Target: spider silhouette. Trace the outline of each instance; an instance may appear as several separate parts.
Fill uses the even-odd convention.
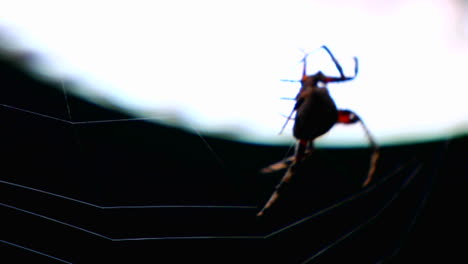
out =
[[[339,109],[336,106],[327,89],[326,84],[333,82],[340,82],[353,80],[357,76],[358,70],[358,60],[354,56],[355,68],[354,76],[350,77],[345,76],[341,66],[331,52],[326,46],[321,46],[329,54],[340,74],[340,77],[331,77],[324,74],[320,71],[312,75],[307,75],[306,72],[307,65],[306,61],[308,54],[303,57],[303,70],[301,82],[301,88],[295,99],[296,102],[292,111],[281,130],[283,131],[289,120],[294,120],[293,135],[297,140],[297,142],[294,155],[279,162],[273,164],[261,170],[264,174],[287,168],[286,172],[270,198],[256,216],[261,216],[273,205],[293,176],[297,173],[298,165],[306,159],[314,150],[313,141],[318,137],[326,133],[337,123],[346,124],[352,124],[359,123],[363,128],[373,150],[371,157],[369,170],[366,178],[363,183],[363,187],[367,186],[371,181],[376,169],[376,165],[379,155],[379,148],[367,127],[359,116],[351,110]],[[291,117],[296,113],[295,118]]]

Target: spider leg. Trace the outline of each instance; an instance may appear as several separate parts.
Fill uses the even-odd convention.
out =
[[[341,66],[334,56],[328,48],[328,47],[324,45],[320,48],[323,48],[330,56],[334,63],[340,74],[341,78],[344,78],[345,77]]]
[[[288,169],[278,185],[276,186],[275,190],[267,202],[262,209],[258,212],[257,216],[260,217],[264,215],[265,211],[269,209],[278,199],[281,193],[285,188],[293,176],[295,175],[296,171],[297,164],[295,161]]]
[[[362,127],[371,146],[373,150],[373,152],[371,156],[369,169],[368,174],[366,179],[361,186],[366,187],[372,180],[372,178],[376,170],[377,164],[378,159],[380,155],[379,147],[376,142],[369,130],[362,120],[358,115],[353,112],[349,110],[338,110],[338,123],[347,124],[352,124],[358,122]]]
[[[284,169],[288,168],[294,161],[295,160],[295,156],[293,155],[289,157],[278,162],[272,164],[262,169],[261,168],[261,173],[270,173]]]
[[[358,61],[356,57],[354,57],[355,65],[355,71],[354,76],[350,77],[346,77],[343,72],[343,70],[341,66],[334,56],[328,48],[327,46],[323,45],[322,48],[326,50],[326,51],[330,56],[335,65],[338,70],[340,74],[340,77],[330,77],[326,79],[329,79],[325,82],[332,82],[345,81],[354,79],[357,75],[358,71]]]
[[[309,149],[309,153],[306,153],[308,148],[310,148],[313,146],[310,140],[299,140],[296,150],[296,154],[292,157],[286,159],[293,159],[288,169],[278,185],[276,186],[275,190],[267,202],[257,215],[259,217],[263,216],[266,210],[268,210],[278,199],[280,195],[286,187],[296,173],[298,165],[308,156],[309,156],[311,152]]]
[[[286,121],[282,127],[279,133],[280,135],[283,132],[287,125],[290,119],[291,120],[293,119],[292,116],[296,110],[296,106],[291,112],[289,116],[287,116],[287,120]]]
[[[292,156],[286,158],[270,165],[262,169],[261,170],[260,172],[265,174],[274,172],[288,168],[296,159],[296,155],[292,155]],[[313,153],[314,149],[312,141],[310,141],[306,147],[306,149],[303,155],[302,160],[306,159],[307,158]]]

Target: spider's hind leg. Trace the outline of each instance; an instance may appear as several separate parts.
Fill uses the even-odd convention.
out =
[[[312,140],[299,140],[296,148],[295,155],[286,159],[288,160],[290,165],[278,165],[283,163],[282,162],[276,163],[262,170],[262,171],[269,168],[273,166],[280,167],[286,166],[288,169],[277,186],[276,186],[275,190],[267,202],[257,215],[258,217],[263,216],[265,212],[277,201],[279,197],[284,191],[288,185],[294,175],[296,175],[296,171],[303,160],[310,156],[312,152],[313,148],[313,144]]]
[[[300,150],[304,153],[300,155],[301,159],[302,160],[307,158],[312,154],[314,150],[313,141],[308,141],[306,147],[305,145],[305,150],[302,150],[296,149],[296,154],[286,158],[282,160],[272,164],[262,169],[261,168],[261,173],[271,173],[282,170],[287,168],[293,164],[297,158],[297,154]],[[299,143],[297,147],[297,149],[301,147]]]
[[[294,155],[275,163],[268,166],[262,169],[261,168],[261,173],[271,173],[288,168],[294,161],[295,160],[295,156]]]
[[[258,213],[257,216],[260,217],[264,215],[265,211],[269,210],[274,203],[278,200],[279,196],[283,193],[290,181],[292,177],[296,174],[297,164],[296,162],[293,162],[291,166],[290,165],[288,169],[278,185],[275,187],[275,191],[272,194],[269,199],[264,206]]]
[[[379,148],[375,140],[367,127],[357,114],[349,110],[338,110],[338,123],[347,124],[351,124],[359,122],[362,127],[371,146],[373,150],[372,156],[371,156],[369,169],[368,174],[365,180],[362,185],[364,187],[368,185],[372,180],[372,178],[376,170],[377,165],[377,161],[380,155]]]

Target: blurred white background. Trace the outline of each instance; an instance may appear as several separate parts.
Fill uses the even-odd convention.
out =
[[[30,65],[40,76],[79,84],[66,88],[98,103],[100,98],[118,105],[138,117],[147,117],[206,133],[226,134],[236,139],[256,143],[283,143],[291,140],[291,122],[283,135],[277,135],[295,102],[279,98],[296,96],[300,84],[281,82],[280,79],[300,79],[302,50],[312,51],[324,44],[330,48],[348,74],[353,74],[353,56],[358,56],[361,71],[355,81],[328,85],[339,108],[350,108],[361,116],[380,142],[384,144],[426,140],[468,132],[467,82],[465,75],[468,64],[468,2],[460,0],[322,0],[259,1],[247,0],[225,1],[208,0],[150,1],[51,1],[0,0],[0,34],[9,39],[2,44],[9,50],[33,51],[40,59]],[[318,142],[327,145],[361,144],[366,140],[360,127],[338,125]],[[309,75],[321,70],[328,75],[339,75],[328,55],[322,49],[309,56]]]

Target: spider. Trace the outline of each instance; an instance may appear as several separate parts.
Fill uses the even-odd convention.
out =
[[[282,128],[280,133],[284,130],[289,120],[294,119],[293,135],[297,140],[297,142],[294,155],[279,162],[273,164],[261,170],[264,174],[288,168],[286,172],[270,198],[264,206],[258,213],[257,216],[262,216],[275,202],[279,197],[282,191],[296,173],[299,165],[314,151],[313,140],[329,131],[336,123],[347,124],[351,124],[360,123],[373,150],[371,157],[369,170],[366,178],[362,185],[364,187],[370,183],[374,174],[379,154],[379,148],[376,142],[373,138],[368,128],[357,114],[350,110],[338,109],[337,108],[326,87],[326,83],[348,81],[352,80],[357,76],[358,70],[358,60],[354,56],[355,68],[354,76],[350,77],[346,77],[343,72],[342,68],[329,49],[325,45],[320,47],[324,49],[330,56],[340,74],[340,77],[331,77],[326,75],[319,71],[313,75],[306,75],[306,61],[307,57],[310,53],[305,55],[303,59],[303,69],[301,83],[301,88],[295,99],[296,102],[292,111]],[[294,118],[291,116],[296,113]]]

